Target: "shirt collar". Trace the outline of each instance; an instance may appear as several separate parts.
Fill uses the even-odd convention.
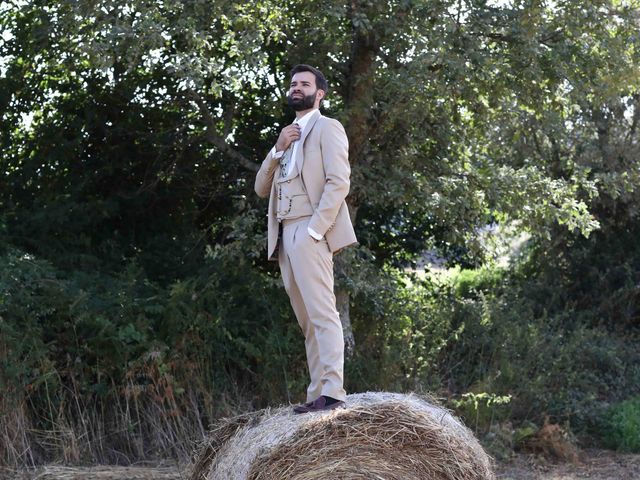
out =
[[[305,128],[308,122],[311,117],[318,109],[313,109],[298,120],[296,120],[296,123],[300,126],[301,132],[304,131]]]

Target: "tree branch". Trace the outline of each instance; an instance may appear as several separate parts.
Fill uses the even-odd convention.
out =
[[[196,102],[206,127],[206,132],[204,138],[211,143],[222,152],[239,162],[241,166],[252,172],[258,172],[260,164],[250,160],[232,146],[228,144],[224,137],[217,132],[216,124],[216,120],[209,109],[204,99],[195,91],[190,89],[188,92],[188,97]]]
[[[630,145],[633,141],[638,124],[640,120],[640,94],[634,94],[632,98],[633,98],[633,102],[634,112],[632,119],[632,123],[628,132],[626,140]]]

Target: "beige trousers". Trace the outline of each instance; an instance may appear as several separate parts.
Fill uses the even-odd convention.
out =
[[[334,292],[333,257],[325,239],[317,241],[309,235],[307,228],[310,216],[299,220],[283,221],[282,236],[278,258],[284,284],[298,322],[304,334],[307,360],[311,381],[307,391],[307,402],[313,401],[322,394],[342,401],[346,400],[346,393],[343,387],[344,343],[341,322],[337,311]]]

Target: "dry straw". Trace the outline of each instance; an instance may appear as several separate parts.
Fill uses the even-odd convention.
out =
[[[388,393],[365,393],[348,396],[347,408],[326,413],[294,415],[289,407],[262,411],[222,421],[214,427],[197,454],[191,475],[191,480],[323,480],[327,479],[398,480],[494,480],[491,461],[469,429],[447,411],[429,400],[417,396]]]
[[[49,465],[33,470],[25,470],[17,471],[6,469],[0,469],[0,480],[121,480],[181,480],[182,478],[176,467],[140,467],[104,466],[82,467],[69,467],[53,465]]]

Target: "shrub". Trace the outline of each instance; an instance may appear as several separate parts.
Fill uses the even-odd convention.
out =
[[[634,367],[640,360],[636,345],[637,336],[631,331],[612,332],[602,325],[594,325],[585,318],[590,312],[576,311],[564,285],[539,284],[537,277],[524,277],[517,272],[505,274],[501,283],[486,289],[478,287],[483,274],[473,275],[469,273],[463,278],[450,277],[457,294],[451,298],[450,328],[452,333],[441,357],[439,368],[449,394],[456,395],[466,392],[484,392],[499,396],[512,395],[512,401],[503,407],[506,417],[497,420],[511,419],[516,427],[523,422],[530,421],[540,424],[547,414],[553,422],[566,424],[577,433],[585,432],[599,422],[604,406],[638,393],[640,369]]]
[[[355,358],[346,363],[348,387],[350,391],[375,389],[380,390],[399,391],[428,389],[434,382],[434,365],[449,328],[447,315],[440,315],[442,308],[430,282],[407,276],[399,272],[383,272],[372,282],[378,289],[361,290],[357,292],[351,313],[357,342]],[[369,281],[376,274],[370,271]]]
[[[613,405],[606,411],[605,418],[604,438],[606,445],[620,451],[639,453],[640,451],[640,395],[627,400]]]
[[[115,463],[153,457],[186,457],[189,452],[189,439],[204,432],[205,425],[217,416],[237,413],[238,404],[244,411],[284,400],[289,391],[296,393],[304,389],[289,379],[305,379],[302,342],[280,287],[264,275],[237,262],[231,267],[228,255],[205,263],[191,276],[164,286],[151,280],[144,269],[132,262],[119,273],[68,271],[51,262],[0,243],[0,345],[0,465],[24,466],[53,461]]]
[[[453,276],[451,281],[457,297],[462,298],[473,297],[477,296],[480,292],[495,292],[506,274],[500,267],[487,267],[477,269],[463,269]]]

